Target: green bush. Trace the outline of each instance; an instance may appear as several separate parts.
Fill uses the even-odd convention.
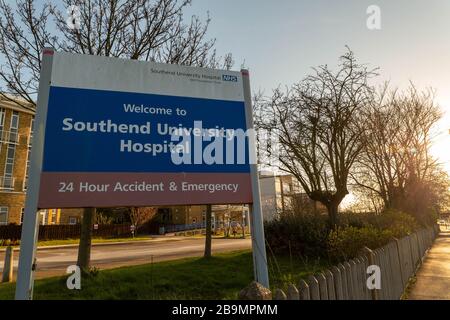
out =
[[[329,258],[333,261],[341,261],[350,259],[356,257],[364,246],[374,249],[381,247],[391,241],[393,237],[400,238],[404,237],[412,233],[420,227],[412,216],[403,212],[391,209],[388,209],[377,215],[372,213],[356,214],[358,213],[342,214],[341,227],[336,230],[330,232],[328,239],[328,252]]]
[[[19,246],[20,244],[20,240],[3,239],[0,239],[0,246]]]
[[[328,228],[328,217],[324,215],[297,214],[293,213],[283,214],[278,218],[265,224],[265,232],[269,250],[276,254],[282,254],[314,258],[328,258],[334,262],[350,259],[356,256],[364,246],[375,249],[391,241],[393,237],[400,238],[407,236],[419,228],[418,222],[410,215],[396,210],[385,210],[381,214],[367,213],[344,213],[340,215],[340,227],[334,231]]]
[[[387,209],[379,214],[371,213],[342,213],[340,217],[340,225],[345,227],[350,226],[359,228],[372,226],[381,230],[391,230],[395,237],[403,237],[412,233],[420,227],[413,216],[397,210],[391,209]]]
[[[401,238],[406,236],[412,233],[420,227],[414,217],[410,215],[403,212],[391,209],[383,211],[380,215],[373,217],[373,221],[370,223],[381,230],[387,230],[391,231],[394,237]]]
[[[328,245],[327,249],[329,258],[332,262],[336,262],[348,260],[358,256],[363,248],[366,247],[373,249],[378,248],[388,243],[393,237],[392,231],[388,230],[381,230],[372,226],[359,228],[351,226],[346,227],[340,227],[330,232],[328,238]]]
[[[267,243],[269,247],[269,251],[271,250],[276,254],[283,254],[297,256],[306,256],[311,257],[326,256],[327,240],[329,230],[326,216],[308,215],[284,214],[277,219],[265,223],[265,234]]]

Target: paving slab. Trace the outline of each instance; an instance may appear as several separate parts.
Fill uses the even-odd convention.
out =
[[[416,282],[411,289],[408,299],[411,300],[450,300],[450,231],[442,231],[435,241],[418,272],[416,276]]]

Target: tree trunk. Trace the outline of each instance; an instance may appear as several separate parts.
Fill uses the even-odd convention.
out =
[[[206,214],[206,229],[205,246],[204,257],[207,258],[211,257],[211,252],[212,232],[212,207],[211,205],[207,205]]]
[[[327,212],[328,210],[330,228],[332,229],[336,229],[338,225],[338,206],[340,206],[333,203],[327,206]]]
[[[85,272],[89,271],[90,261],[91,243],[92,239],[93,225],[94,222],[96,209],[94,208],[85,208],[83,214],[81,226],[81,231],[79,247],[77,264],[81,270]]]

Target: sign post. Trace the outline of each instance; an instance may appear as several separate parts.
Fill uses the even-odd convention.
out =
[[[269,288],[269,283],[267,261],[265,245],[265,240],[263,222],[260,193],[259,176],[256,160],[256,153],[255,136],[250,134],[249,145],[250,155],[254,160],[250,162],[250,171],[252,183],[252,187],[253,203],[249,207],[251,223],[250,222],[252,241],[252,249],[255,280],[267,288]],[[241,70],[243,81],[247,128],[252,130],[254,129],[253,118],[253,110],[251,101],[251,91],[248,70]]]
[[[247,69],[237,72],[86,55],[55,52],[45,48],[40,82],[36,121],[37,128],[31,156],[30,181],[27,197],[23,229],[16,294],[16,299],[28,299],[32,297],[33,269],[38,223],[36,211],[43,208],[61,208],[229,204],[250,204],[250,211],[255,279],[268,288],[267,264],[256,158],[249,77]]]
[[[37,106],[37,110],[35,120],[35,126],[30,157],[29,180],[26,197],[24,216],[22,227],[20,250],[18,268],[15,298],[17,300],[32,300],[34,279],[33,274],[35,267],[35,256],[38,233],[39,222],[38,217],[38,204],[43,157],[44,142],[46,123],[51,77],[53,57],[54,52],[53,49],[44,49],[42,59]]]

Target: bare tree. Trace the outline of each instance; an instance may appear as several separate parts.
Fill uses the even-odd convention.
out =
[[[364,143],[364,152],[359,156],[355,172],[352,176],[357,186],[374,196],[378,196],[383,202],[385,208],[394,208],[414,214],[421,220],[420,216],[444,202],[444,198],[448,192],[448,178],[438,162],[430,153],[433,136],[433,127],[442,116],[439,108],[434,101],[434,90],[426,90],[420,91],[411,83],[408,89],[404,92],[389,89],[389,85],[385,84],[379,91],[378,95],[373,104],[366,111],[365,121],[361,125],[366,129],[362,131],[361,139]]]
[[[234,64],[230,53],[221,58],[217,56],[214,48],[216,39],[207,39],[207,32],[210,21],[209,16],[204,23],[195,15],[187,23],[183,16],[183,12],[192,0],[177,1],[172,0],[64,0],[57,4],[49,0],[38,6],[36,0],[18,0],[14,7],[4,0],[0,0],[0,53],[4,61],[0,70],[0,95],[9,100],[19,97],[26,102],[18,101],[26,108],[35,109],[35,103],[39,78],[42,47],[49,46],[61,51],[177,64],[229,69]],[[68,15],[67,8],[73,8],[72,15]],[[67,23],[71,16],[74,23]]]
[[[136,233],[137,235],[137,232],[140,226],[149,221],[156,215],[157,211],[158,210],[154,207],[131,207],[129,210],[129,214],[131,222],[135,227]]]
[[[186,21],[182,15],[187,6],[191,4],[191,0],[178,1],[174,0],[64,0],[60,2],[46,1],[41,5],[35,0],[17,0],[14,6],[4,0],[0,0],[0,54],[2,63],[0,67],[0,96],[8,100],[13,100],[28,109],[34,110],[41,66],[41,52],[43,48],[49,46],[61,51],[160,62],[215,68],[219,67],[229,69],[233,63],[231,55],[227,54],[223,59],[217,56],[214,48],[216,39],[208,39],[206,35],[210,21],[209,17],[203,23],[197,15]],[[80,240],[79,253],[83,258],[84,264],[89,262],[90,238],[91,232],[84,230]],[[92,228],[92,215],[87,213],[90,223],[82,223],[83,228]],[[91,212],[96,209],[90,209],[84,212]]]
[[[329,215],[330,225],[335,226],[338,222],[338,207],[345,196],[349,193],[347,187],[349,173],[363,147],[360,139],[361,129],[357,124],[361,119],[362,111],[370,102],[373,97],[373,90],[368,83],[369,78],[375,75],[374,70],[369,70],[366,66],[358,64],[350,49],[341,57],[338,70],[334,72],[325,65],[314,69],[314,73],[308,76],[302,81],[283,92],[279,89],[275,90],[271,98],[257,103],[258,112],[257,127],[269,130],[278,137],[281,152],[277,155],[281,164],[280,169],[290,173],[297,179],[308,196],[313,200],[322,203],[327,209]]]
[[[0,54],[2,58],[2,64],[0,67],[0,95],[7,100],[14,100],[24,108],[35,110],[35,103],[38,87],[41,65],[41,49],[47,46],[58,47],[57,40],[58,38],[50,26],[50,18],[53,5],[49,2],[43,5],[40,10],[36,10],[35,1],[31,0],[23,1],[17,1],[15,9],[4,0],[0,0]]]

